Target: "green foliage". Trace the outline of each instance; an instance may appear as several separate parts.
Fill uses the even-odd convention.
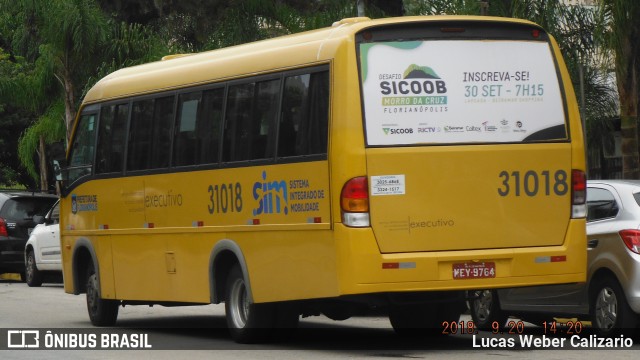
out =
[[[0,53],[0,59],[9,57],[14,64],[3,71],[11,76],[0,76],[0,98],[16,107],[32,113],[38,120],[22,134],[18,148],[19,159],[30,175],[37,176],[34,158],[36,153],[41,161],[46,161],[46,155],[37,153],[40,137],[44,136],[45,143],[57,142],[65,138],[65,133],[70,129],[80,97],[101,77],[122,67],[158,59],[167,52],[155,34],[141,25],[116,22],[105,16],[95,0],[58,0],[54,1],[12,0],[0,0],[0,27],[3,31],[0,36],[0,44],[5,43],[11,45],[8,54]]]
[[[480,15],[480,2],[476,0],[410,0],[405,2],[407,15],[468,15]]]
[[[44,41],[59,52],[59,56],[64,55],[66,58],[59,58],[63,63],[70,60],[90,59],[93,54],[102,47],[106,38],[106,18],[93,0],[59,0],[55,1],[42,2],[42,11],[45,12],[41,18],[42,24],[38,29]],[[75,68],[81,68],[82,64],[70,63],[62,65],[69,65]]]
[[[3,190],[24,190],[28,189],[25,185],[12,182],[8,182],[4,183],[0,183],[0,189]],[[0,179],[4,178],[2,173],[0,173],[0,174]]]
[[[24,184],[33,187],[33,180],[23,172],[16,153],[16,149],[18,145],[18,136],[27,126],[30,119],[31,113],[19,110],[9,105],[0,110],[0,186],[4,185],[11,186],[18,184]]]
[[[22,98],[28,95],[17,95],[29,88],[12,86],[13,80],[22,82],[34,71],[33,64],[29,64],[24,57],[14,56],[0,48],[0,185],[13,187],[20,183],[32,186],[32,180],[21,171],[20,164],[16,152],[19,134],[27,127],[31,119],[35,118],[35,113],[30,103],[24,108],[20,108],[14,105],[13,98],[18,97]]]
[[[151,28],[133,23],[118,22],[110,18],[107,23],[107,27],[111,30],[107,33],[107,38],[104,45],[98,54],[102,62],[97,65],[85,82],[82,93],[83,96],[99,79],[119,69],[140,64],[158,60],[170,52],[169,48]]]
[[[596,38],[602,41],[611,54],[609,58],[613,60],[620,103],[620,119],[621,119],[623,178],[636,179],[640,178],[640,155],[638,151],[640,142],[638,138],[638,109],[640,105],[640,21],[640,3],[636,0],[599,0],[601,25],[596,34]]]
[[[41,136],[46,144],[50,144],[64,139],[66,129],[64,125],[64,104],[61,100],[51,105],[44,114],[39,117],[37,121],[24,132],[20,138],[18,146],[18,156],[21,162],[33,179],[38,181],[39,175],[34,159],[34,154],[39,153],[39,143]]]

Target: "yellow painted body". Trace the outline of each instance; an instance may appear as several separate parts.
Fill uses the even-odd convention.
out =
[[[328,159],[310,162],[202,170],[93,180],[79,184],[62,200],[61,223],[64,273],[72,274],[73,249],[79,239],[88,240],[94,248],[100,271],[101,296],[108,299],[210,303],[210,258],[215,245],[224,239],[238,244],[246,262],[254,302],[263,302],[334,297],[351,294],[491,288],[585,281],[586,263],[585,218],[571,219],[570,191],[566,196],[500,197],[500,171],[534,171],[541,177],[547,171],[585,169],[583,137],[573,88],[556,44],[552,42],[564,91],[569,141],[549,143],[365,148],[365,144],[354,34],[367,27],[403,22],[462,19],[457,17],[423,17],[352,22],[330,28],[121,70],[100,81],[86,96],[83,106],[115,99],[319,64],[330,64],[331,85]],[[404,173],[407,179],[406,197],[371,196],[371,228],[350,228],[341,224],[340,193],[344,184],[353,177]],[[452,278],[453,263],[495,261],[495,278],[461,280]],[[282,183],[286,189],[286,202],[280,187],[271,191],[270,212],[258,211],[265,192],[261,184]],[[226,212],[211,194],[226,188]],[[537,262],[537,257],[566,256],[566,262]],[[413,263],[409,268],[383,269],[383,263]],[[71,276],[65,275],[65,292],[77,293]],[[508,20],[483,17],[470,19],[488,22]],[[291,195],[298,190],[315,195]],[[81,206],[82,211],[71,212],[72,206]]]

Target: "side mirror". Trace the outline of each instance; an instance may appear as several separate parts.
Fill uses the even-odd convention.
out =
[[[48,146],[48,151],[52,159],[53,174],[55,175],[56,181],[63,181],[65,177],[63,174],[63,172],[66,167],[66,161],[65,157],[66,153],[65,150],[65,146],[63,142],[56,142]]]
[[[63,181],[62,167],[60,163],[60,160],[53,160],[53,170],[55,177],[56,181]]]

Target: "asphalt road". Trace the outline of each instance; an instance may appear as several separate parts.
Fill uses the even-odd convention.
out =
[[[408,339],[397,336],[393,331],[386,317],[359,317],[340,322],[333,321],[323,317],[302,318],[299,330],[293,333],[278,334],[276,341],[266,344],[239,345],[231,341],[226,328],[223,305],[214,305],[170,308],[159,306],[128,306],[120,309],[117,326],[112,328],[96,328],[91,325],[86,312],[85,297],[65,294],[61,284],[46,284],[39,288],[29,288],[26,284],[11,280],[0,280],[0,359],[32,359],[36,358],[59,359],[205,359],[339,359],[352,358],[381,359],[398,358],[421,359],[435,358],[439,359],[488,358],[503,357],[517,359],[586,359],[600,357],[611,359],[637,359],[640,354],[638,341],[629,348],[622,342],[613,349],[599,350],[587,349],[582,346],[591,339],[588,330],[573,338],[566,335],[542,335],[541,329],[531,324],[524,324],[522,331],[511,334],[494,334],[481,331],[476,334],[460,333],[442,337]],[[37,331],[39,349],[17,349],[16,346],[33,345]],[[471,319],[464,314],[459,321],[465,324]],[[86,349],[91,347],[99,349],[105,346],[110,350]]]

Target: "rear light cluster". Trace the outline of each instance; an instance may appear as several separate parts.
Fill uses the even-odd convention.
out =
[[[7,227],[6,222],[3,218],[0,218],[0,236],[4,236],[7,237],[8,235]]]
[[[571,180],[572,186],[572,218],[582,218],[586,217],[587,213],[586,198],[586,176],[583,170],[574,170],[572,172],[572,176]]]
[[[369,207],[369,203],[368,182],[366,177],[357,177],[349,180],[343,187],[341,193],[341,200],[342,220],[344,225],[351,227],[366,227],[370,226]]]
[[[635,253],[640,254],[640,230],[629,229],[631,230],[621,230],[619,233],[623,241],[628,249]]]

